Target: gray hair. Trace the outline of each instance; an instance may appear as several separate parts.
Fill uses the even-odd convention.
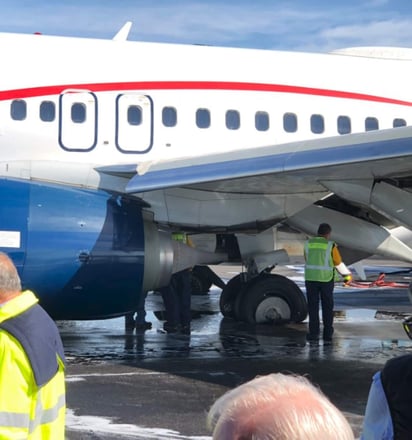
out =
[[[337,440],[354,440],[353,432],[348,422],[340,411],[313,385],[304,376],[286,375],[278,373],[258,377],[226,393],[215,402],[209,412],[207,421],[209,429],[213,432],[213,440]]]
[[[0,252],[0,294],[4,297],[11,293],[15,293],[21,291],[21,282],[16,268],[14,264],[7,254]]]

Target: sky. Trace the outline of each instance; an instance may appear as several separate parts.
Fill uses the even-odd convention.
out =
[[[130,40],[268,49],[319,52],[354,46],[389,46],[412,47],[412,0],[406,0],[206,0],[15,0],[0,0],[0,32],[34,33],[39,31],[43,34],[97,38],[112,38],[126,21],[132,21],[133,25],[129,36]]]

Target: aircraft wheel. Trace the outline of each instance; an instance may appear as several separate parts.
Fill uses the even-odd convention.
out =
[[[290,322],[301,322],[307,317],[307,304],[306,299],[299,287],[292,281],[285,277],[274,274],[260,276],[251,282],[247,289],[243,292],[242,296],[237,298],[235,310],[238,314],[238,318],[247,322],[256,324],[265,323],[283,324]]]
[[[219,305],[220,305],[220,310],[223,316],[233,318],[235,318],[235,314],[234,309],[235,301],[237,297],[246,284],[242,280],[242,273],[234,277],[226,284],[221,293]]]

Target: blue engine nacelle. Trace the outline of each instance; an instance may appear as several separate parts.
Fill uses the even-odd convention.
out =
[[[134,309],[140,294],[146,290],[152,290],[167,283],[172,271],[173,251],[169,235],[158,231],[151,219],[145,219],[142,204],[137,200],[111,195],[102,191],[92,191],[9,180],[0,180],[0,250],[7,253],[16,264],[22,281],[23,289],[30,289],[39,297],[40,303],[54,319],[97,319],[118,316]]]

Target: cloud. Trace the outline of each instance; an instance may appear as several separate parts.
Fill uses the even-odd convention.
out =
[[[368,8],[374,8],[384,6],[384,5],[388,5],[390,0],[368,0],[365,5]]]
[[[289,28],[291,23],[302,20],[306,15],[291,10],[277,11],[269,10],[264,13],[258,9],[240,8],[235,5],[222,4],[212,8],[206,4],[198,4],[194,3],[179,9],[167,7],[151,9],[144,12],[145,20],[140,23],[137,18],[136,30],[144,35],[168,36],[173,38],[186,40],[190,38],[199,42],[214,40],[225,42],[241,39],[255,33],[273,35],[278,35],[283,33]],[[164,26],[165,21],[168,25]]]
[[[391,46],[412,47],[412,37],[410,30],[412,27],[412,19],[405,20],[387,20],[347,26],[339,26],[335,28],[325,29],[318,37],[329,46],[334,47],[351,46],[355,45],[360,46]]]

